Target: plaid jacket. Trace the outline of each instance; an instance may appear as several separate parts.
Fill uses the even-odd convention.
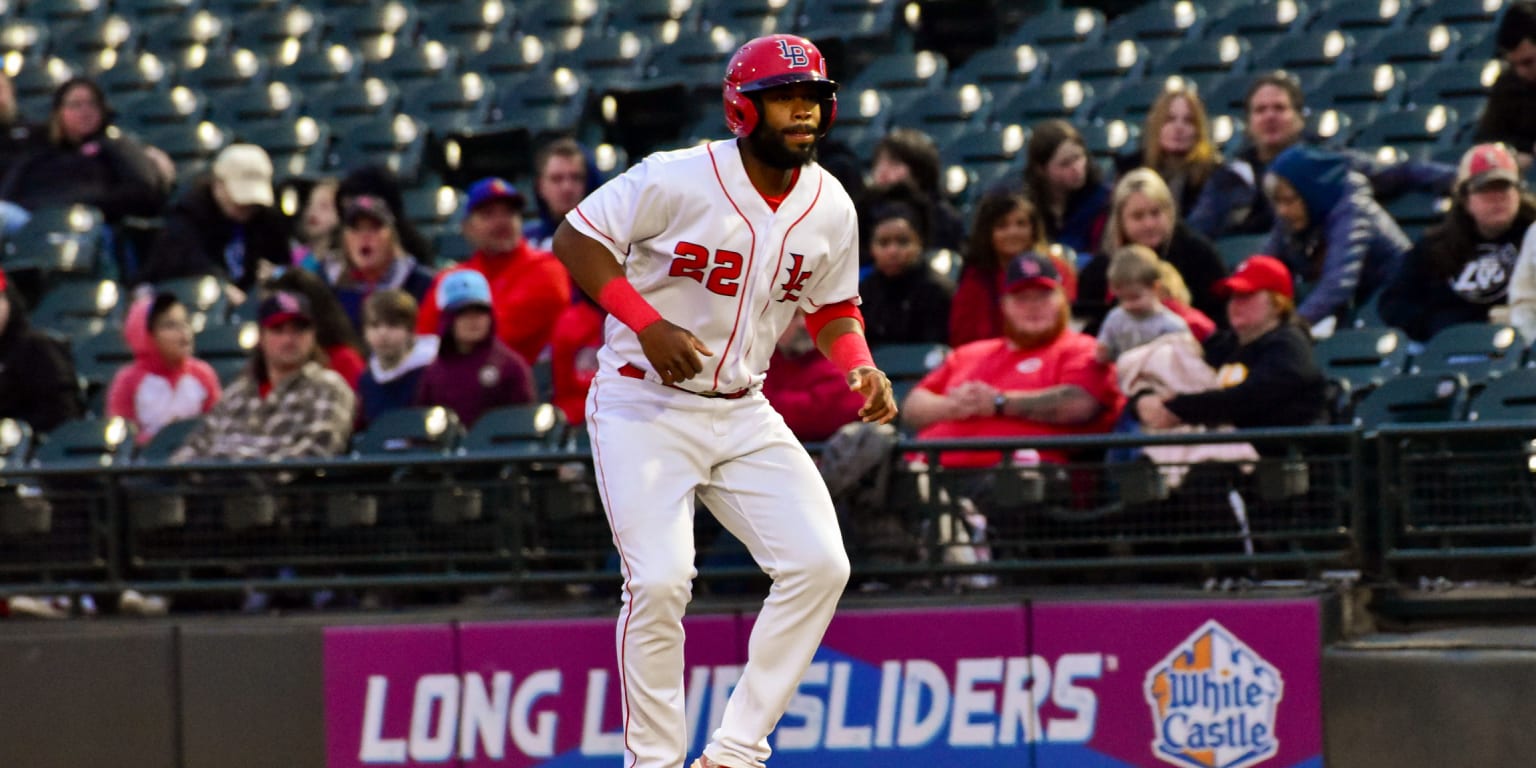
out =
[[[172,462],[223,459],[234,461],[276,461],[295,458],[326,458],[341,454],[347,449],[355,414],[355,394],[339,375],[315,362],[309,362],[295,375],[273,389],[265,399],[260,396],[257,381],[247,373],[239,378],[205,417],[202,424],[173,455]]]

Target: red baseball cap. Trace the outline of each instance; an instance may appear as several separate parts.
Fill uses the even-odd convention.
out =
[[[1512,151],[1501,143],[1485,143],[1474,146],[1464,154],[1459,163],[1455,186],[1457,190],[1468,189],[1473,192],[1478,191],[1495,182],[1503,182],[1518,186],[1520,182],[1520,175],[1517,161]]]
[[[1008,263],[1005,274],[1004,291],[1010,293],[1030,287],[1058,288],[1061,284],[1060,274],[1052,260],[1047,256],[1034,251],[1026,251],[1013,259]]]
[[[1285,264],[1277,258],[1266,255],[1254,255],[1243,261],[1231,275],[1217,282],[1214,287],[1215,292],[1221,296],[1252,293],[1262,290],[1269,291],[1294,299],[1295,290],[1291,273]]]

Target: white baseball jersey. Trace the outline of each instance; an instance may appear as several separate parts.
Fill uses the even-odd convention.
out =
[[[777,340],[799,307],[810,313],[832,303],[858,299],[858,230],[854,206],[839,182],[817,164],[805,165],[775,212],[751,183],[734,139],[686,149],[653,154],[591,194],[565,217],[572,227],[605,245],[624,266],[631,284],[667,320],[695,334],[715,355],[703,359],[704,371],[680,385],[692,391],[732,392],[760,385]],[[598,357],[603,369],[611,372],[628,363],[647,370],[647,378],[657,381],[634,332],[611,316],[605,324],[605,345]]]

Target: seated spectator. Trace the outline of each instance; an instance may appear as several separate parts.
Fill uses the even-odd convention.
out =
[[[240,375],[172,458],[174,462],[209,460],[262,462],[338,456],[347,450],[355,413],[355,394],[343,379],[320,362],[322,353],[316,341],[315,320],[307,297],[298,293],[279,291],[261,300],[258,315],[260,337],[248,370]]]
[[[859,285],[866,336],[869,344],[908,343],[947,343],[949,335],[948,323],[954,286],[930,267],[924,255],[927,238],[927,203],[917,188],[909,183],[900,183],[884,190],[863,212],[861,226],[868,233],[866,240],[874,269]]]
[[[339,301],[319,276],[306,271],[289,269],[266,283],[269,291],[286,291],[301,294],[307,299],[312,315],[317,343],[329,368],[343,377],[354,390],[366,366],[356,329],[347,317]]]
[[[117,223],[125,216],[157,216],[166,202],[167,186],[142,145],[128,136],[107,133],[110,113],[103,90],[93,81],[79,76],[66,81],[55,90],[46,139],[15,164],[0,184],[0,199],[7,203],[0,212],[0,225],[7,233],[17,230],[29,216],[29,212],[42,207],[84,204],[99,208],[109,223]]]
[[[9,75],[0,69],[0,179],[4,178],[14,164],[34,150],[42,138],[43,132],[36,126],[26,120],[19,112],[14,84]]]
[[[1282,261],[1263,255],[1250,257],[1230,276],[1221,282],[1220,291],[1229,296],[1227,311],[1230,329],[1219,332],[1205,343],[1206,361],[1216,369],[1221,388],[1204,392],[1178,395],[1165,400],[1147,391],[1131,393],[1134,410],[1144,426],[1163,430],[1184,424],[1231,425],[1241,428],[1306,426],[1322,422],[1325,413],[1324,380],[1312,354],[1312,344],[1305,327],[1296,322],[1293,279]]]
[[[139,444],[147,443],[161,428],[174,421],[195,417],[208,412],[220,399],[221,387],[216,373],[208,363],[193,356],[193,331],[186,308],[171,292],[136,299],[124,320],[123,333],[136,360],[116,372],[108,391],[106,407],[108,417],[121,417],[135,425]]]
[[[421,265],[413,255],[404,251],[399,240],[392,212],[380,197],[359,194],[348,201],[342,215],[342,242],[343,260],[329,265],[322,274],[355,329],[362,329],[362,305],[375,290],[402,289],[418,302],[424,299],[434,280],[434,271]]]
[[[1184,320],[1197,341],[1203,342],[1216,332],[1215,322],[1208,316],[1192,307],[1190,292],[1178,270],[1166,261],[1159,260],[1157,265],[1159,270],[1158,297],[1163,305]]]
[[[1140,151],[1120,160],[1120,171],[1124,173],[1139,167],[1150,168],[1165,181],[1179,212],[1187,212],[1193,209],[1205,184],[1220,163],[1220,156],[1213,142],[1205,105],[1194,91],[1182,88],[1164,91],[1152,105],[1145,122]]]
[[[297,224],[292,247],[293,265],[317,273],[325,273],[331,265],[341,261],[341,224],[337,198],[338,180],[333,177],[326,177],[315,182],[307,194]]]
[[[290,228],[286,217],[274,206],[273,165],[265,150],[252,144],[233,144],[220,151],[208,174],[197,178],[166,215],[164,228],[150,249],[137,280],[153,284],[173,278],[215,275],[239,288],[234,304],[243,302],[245,294],[280,267],[290,264],[289,247]]]
[[[388,206],[394,218],[397,238],[402,248],[408,253],[413,254],[422,264],[435,264],[436,252],[432,242],[417,229],[409,212],[404,209],[403,196],[399,180],[395,174],[385,166],[373,165],[354,169],[346,174],[338,183],[335,198],[336,211],[344,211],[353,198],[364,195],[370,195],[382,199]]]
[[[521,212],[526,200],[513,185],[499,178],[487,178],[476,183],[469,191],[462,223],[462,233],[475,252],[461,266],[481,273],[489,281],[495,301],[496,327],[499,339],[529,363],[537,361],[549,343],[559,317],[571,301],[571,282],[565,268],[551,253],[532,248],[523,236]],[[419,333],[436,333],[440,323],[440,310],[433,291],[422,303],[418,326]]]
[[[599,367],[597,354],[604,342],[604,324],[608,314],[583,291],[576,291],[574,300],[561,315],[551,341],[551,382],[553,390],[551,402],[563,411],[569,424],[580,425],[585,423],[585,408],[588,391]]]
[[[965,237],[963,219],[960,213],[946,201],[940,183],[942,167],[939,150],[931,138],[920,130],[908,128],[893,128],[877,143],[872,152],[871,183],[878,188],[909,180],[924,196],[927,208],[924,212],[930,224],[927,246],[937,249],[960,249]]]
[[[1043,255],[1052,261],[1069,302],[1077,295],[1076,274],[1071,254],[1064,254],[1044,237],[1044,224],[1038,208],[1025,197],[1014,194],[994,194],[986,197],[978,204],[973,225],[963,257],[963,266],[951,305],[949,345],[956,347],[975,341],[1000,337],[1005,333],[1000,300],[1009,262],[1018,255],[1032,253]]]
[[[1101,240],[1110,202],[1110,190],[1103,180],[1100,166],[1091,160],[1085,141],[1077,130],[1065,120],[1051,119],[1035,124],[1027,148],[1027,163],[1024,173],[1025,193],[1040,211],[1045,223],[1045,237],[1080,254],[1091,253]]]
[[[955,350],[945,362],[926,376],[909,395],[901,409],[907,426],[916,430],[918,439],[1048,436],[1108,432],[1124,402],[1115,382],[1114,367],[1096,361],[1094,338],[1070,330],[1070,310],[1056,265],[1048,258],[1032,251],[1010,260],[1000,302],[1006,325],[1004,337],[970,343]],[[998,451],[947,451],[939,459],[945,467],[977,467],[994,465],[1002,458]],[[1060,450],[1039,451],[1040,461],[1063,464],[1067,456]]]
[[[386,411],[412,406],[424,370],[437,356],[439,340],[435,335],[417,336],[415,332],[418,304],[410,294],[398,289],[383,289],[370,295],[364,305],[364,336],[371,354],[368,369],[362,374],[357,387],[359,402],[358,428],[362,429]]]
[[[1497,51],[1505,66],[1490,90],[1474,136],[1475,141],[1487,143],[1503,143],[1516,150],[1518,163],[1522,171],[1530,168],[1536,147],[1536,3],[1529,0],[1515,0],[1507,4],[1494,36]]]
[[[1161,277],[1158,258],[1149,248],[1135,244],[1125,246],[1116,252],[1108,268],[1108,285],[1118,304],[1109,312],[1097,335],[1096,357],[1100,363],[1114,363],[1125,352],[1165,335],[1190,333],[1189,327],[1179,316],[1163,306],[1158,294]]]
[[[803,313],[799,311],[776,343],[762,391],[797,439],[805,443],[825,441],[844,425],[858,420],[864,397],[850,389],[846,378],[833,363],[822,354],[807,330]]]
[[[1226,266],[1213,245],[1178,218],[1170,190],[1155,172],[1144,168],[1130,171],[1116,185],[1102,250],[1083,268],[1073,314],[1085,321],[1085,331],[1094,333],[1108,308],[1108,292],[1104,277],[1111,257],[1125,245],[1136,244],[1150,249],[1177,270],[1190,288],[1194,308],[1209,317],[1221,317],[1223,307],[1214,290],[1215,283],[1227,274]]]
[[[1211,239],[1233,234],[1262,234],[1273,228],[1274,214],[1260,189],[1269,163],[1284,150],[1302,139],[1305,122],[1305,104],[1300,84],[1288,73],[1276,71],[1258,75],[1249,87],[1245,100],[1247,144],[1236,156],[1218,168],[1203,189],[1193,208],[1184,212],[1188,222],[1194,230]]]
[[[1275,212],[1275,225],[1262,252],[1280,258],[1292,273],[1312,289],[1296,310],[1305,322],[1315,326],[1328,317],[1340,319],[1354,307],[1365,302],[1399,271],[1411,244],[1394,219],[1378,204],[1365,177],[1353,170],[1345,156],[1300,144],[1283,151],[1271,165],[1264,179],[1265,192]]]
[[[1524,190],[1514,153],[1502,144],[1480,144],[1463,155],[1451,207],[1442,223],[1430,229],[1408,254],[1404,264],[1384,289],[1378,307],[1382,320],[1423,342],[1447,326],[1467,322],[1489,322],[1491,308],[1512,303],[1512,279],[1517,273],[1521,244],[1531,224],[1536,221],[1536,199]]]
[[[554,232],[567,213],[571,210],[588,194],[601,185],[601,175],[590,152],[573,138],[561,137],[546,143],[535,154],[535,199],[538,215],[524,226],[524,237],[534,250],[551,251]]]
[[[530,403],[536,401],[531,370],[525,361],[496,337],[494,301],[489,284],[484,275],[472,269],[460,268],[443,273],[435,289],[435,305],[441,307],[439,331],[440,340],[438,356],[423,372],[415,400],[416,405],[444,406],[454,411],[465,426],[472,426],[482,414],[496,407]]]
[[[81,416],[82,410],[74,367],[63,343],[32,327],[21,295],[0,270],[0,417],[24,421],[39,433],[46,433],[65,421]]]

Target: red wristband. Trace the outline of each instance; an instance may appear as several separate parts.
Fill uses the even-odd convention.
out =
[[[617,277],[608,281],[601,290],[597,298],[598,304],[632,330],[638,333],[661,319],[659,312],[637,292],[625,277]]]
[[[861,366],[874,367],[873,359],[869,348],[863,335],[855,332],[849,332],[838,336],[832,343],[828,356],[839,368],[845,374]]]

